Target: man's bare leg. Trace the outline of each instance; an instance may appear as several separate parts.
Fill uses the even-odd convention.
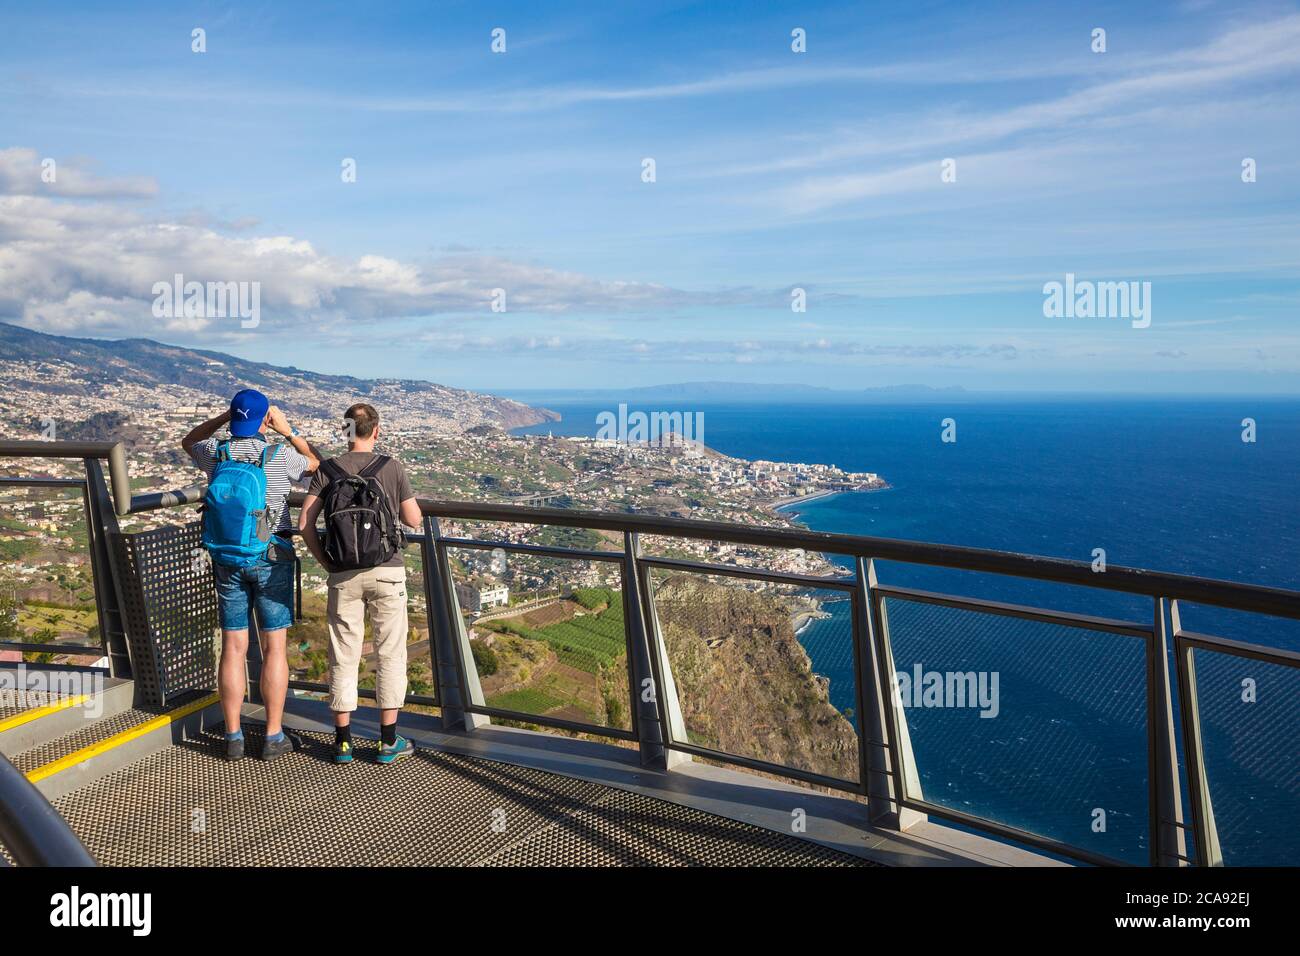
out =
[[[380,723],[381,727],[396,723],[400,710],[395,708],[393,709],[385,709],[380,712]],[[335,711],[334,716],[335,726],[339,728],[350,727],[351,712],[343,711]]]
[[[269,737],[281,733],[288,685],[288,671],[286,641],[288,632],[284,628],[263,633],[262,638],[263,659],[260,686],[266,717],[266,732]]]
[[[247,629],[237,630],[222,630],[222,651],[219,669],[219,691],[226,732],[231,735],[240,732],[241,709],[246,695],[246,662],[249,634]]]

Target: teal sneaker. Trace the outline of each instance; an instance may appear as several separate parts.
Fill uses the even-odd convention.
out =
[[[349,763],[353,761],[353,749],[351,741],[336,741],[333,746],[333,761],[338,764]]]
[[[376,759],[378,763],[387,764],[414,753],[415,749],[410,741],[399,735],[392,746],[381,743]]]

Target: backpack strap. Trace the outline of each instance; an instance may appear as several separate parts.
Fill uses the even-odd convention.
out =
[[[387,456],[378,453],[365,467],[358,472],[358,477],[366,478],[375,476],[391,459]]]
[[[269,502],[265,502],[266,506],[268,523],[271,536],[268,546],[268,552],[271,544],[279,537],[277,532],[280,518],[287,506],[287,497],[281,504],[280,509],[272,514]],[[264,447],[259,457],[258,465],[265,473],[265,467],[268,462],[275,460],[282,446],[281,443],[272,444],[268,442]],[[292,544],[285,542],[288,547],[292,550]]]
[[[275,459],[278,454],[281,447],[279,443],[273,444],[269,443],[265,443],[260,455],[257,463],[260,469],[265,470],[266,463]]]
[[[396,507],[385,491],[381,496],[386,506],[381,508],[379,513],[384,533],[393,539],[394,546],[400,548],[404,542],[395,511]],[[388,455],[376,454],[374,458],[358,473],[358,477],[365,478],[375,477],[392,460]]]
[[[338,463],[332,458],[324,460],[320,464],[320,469],[328,477],[331,482],[342,480],[348,477],[346,473]]]
[[[230,456],[229,448],[230,444],[230,440],[225,440],[218,443],[216,450],[216,458],[217,462],[229,460]]]

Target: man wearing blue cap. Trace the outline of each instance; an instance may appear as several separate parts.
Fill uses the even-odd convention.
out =
[[[264,655],[260,686],[266,713],[266,743],[261,757],[267,761],[293,749],[293,741],[283,733],[282,720],[288,681],[286,630],[293,622],[293,547],[290,535],[293,525],[286,502],[291,482],[317,470],[320,460],[277,407],[271,406],[266,396],[254,389],[243,389],[234,396],[228,412],[196,427],[181,441],[184,450],[212,481],[219,464],[229,461],[255,463],[265,472],[265,510],[257,513],[267,521],[266,550],[233,565],[214,560],[223,641],[219,675],[219,687],[225,723],[228,760],[241,759],[245,749],[239,714],[244,697],[250,614],[255,606]],[[268,445],[265,434],[268,428],[287,438],[288,445]],[[231,439],[221,443],[213,435],[228,423]]]

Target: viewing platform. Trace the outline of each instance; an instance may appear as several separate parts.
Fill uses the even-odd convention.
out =
[[[0,459],[81,459],[85,478],[3,477],[0,487],[80,489],[84,503],[99,645],[0,640],[0,650],[98,659],[93,665],[1,662],[0,858],[21,865],[561,865],[990,866],[1131,864],[1169,866],[1276,863],[1295,851],[1300,653],[1188,630],[1182,623],[1201,606],[1300,621],[1300,592],[1116,566],[1097,574],[1087,562],[813,531],[506,504],[420,500],[424,527],[408,534],[412,603],[424,615],[410,646],[430,679],[410,693],[400,723],[418,754],[390,767],[372,762],[378,712],[362,707],[354,721],[358,760],[342,767],[328,761],[332,722],[319,681],[293,678],[284,725],[302,746],[271,763],[262,763],[257,641],[249,642],[248,759],[224,761],[214,671],[219,637],[211,565],[200,559],[198,522],[124,533],[117,518],[195,504],[202,489],[133,495],[121,444],[0,441]],[[1139,621],[884,584],[885,564],[930,566],[1000,576],[1070,588],[1073,595],[1122,594],[1150,610]],[[962,707],[916,708],[894,678],[947,660],[976,675],[1004,671],[995,721]],[[457,584],[505,559],[521,580],[550,582],[564,600],[521,605],[516,615],[479,624],[459,603]],[[673,542],[722,542],[769,554],[798,549],[840,556],[846,574],[810,575],[679,557]],[[843,667],[832,680],[814,671],[790,621],[840,622],[828,632]],[[598,532],[588,545],[521,543],[493,530],[509,524]],[[1244,674],[1263,689],[1255,709],[1231,710],[1223,700]],[[1052,719],[1032,717],[1022,704],[1029,690]],[[529,667],[491,663],[523,647]],[[969,754],[960,776],[936,753]]]

